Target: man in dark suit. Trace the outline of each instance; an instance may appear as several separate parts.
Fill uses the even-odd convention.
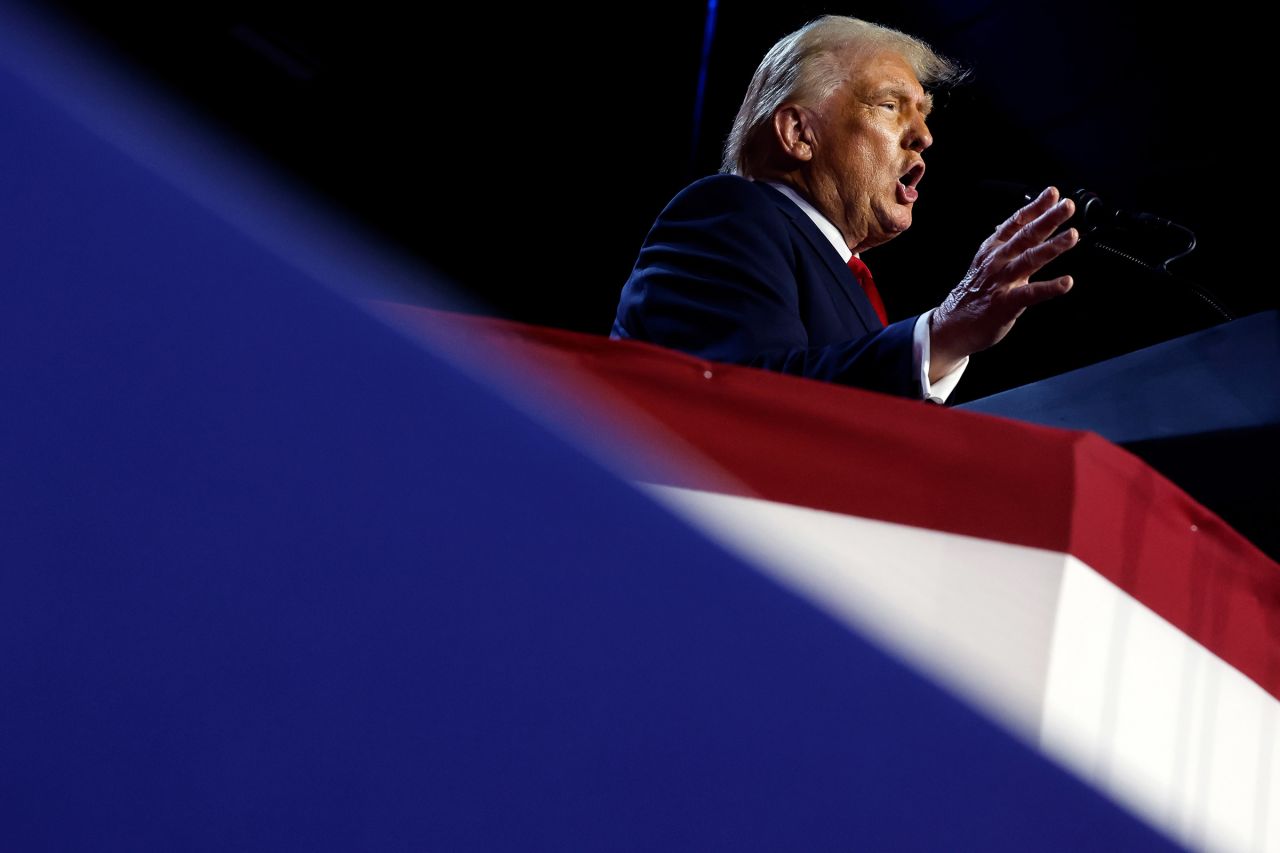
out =
[[[650,341],[714,360],[742,363],[917,398],[944,401],[967,364],[968,356],[1001,340],[1025,308],[1068,291],[1070,276],[1032,283],[1029,277],[1078,241],[1075,229],[1053,232],[1073,215],[1073,203],[1050,188],[1007,220],[982,244],[968,273],[937,309],[886,326],[876,288],[859,255],[907,230],[925,167],[923,153],[933,142],[926,123],[932,101],[924,86],[953,82],[962,72],[919,40],[894,30],[851,18],[827,16],[778,41],[758,67],[726,145],[723,173],[694,183],[676,196],[652,227],[620,299],[612,336]]]

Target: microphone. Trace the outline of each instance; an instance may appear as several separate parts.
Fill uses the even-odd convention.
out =
[[[1082,188],[1063,196],[1074,199],[1077,211],[1062,228],[1075,227],[1083,234],[1090,233],[1103,228],[1168,228],[1188,232],[1185,228],[1169,220],[1149,213],[1128,211],[1111,204],[1092,191]],[[1008,204],[1026,204],[1038,196],[1043,187],[1034,186],[1019,182],[988,179],[977,182],[982,195],[995,199],[1006,199]]]
[[[1175,277],[1168,265],[1190,254],[1197,246],[1196,236],[1192,230],[1170,220],[1149,213],[1128,211],[1107,202],[1095,193],[1082,188],[1066,195],[1075,202],[1076,210],[1070,219],[1059,227],[1056,234],[1074,226],[1080,233],[1082,245],[1088,245],[1110,257],[1136,265],[1168,279],[1175,280],[1192,291],[1224,320],[1234,319],[1232,313],[1222,307],[1220,299],[1206,287],[1183,277]],[[978,195],[1000,200],[1002,215],[1007,215],[1005,206],[1024,205],[1039,195],[1041,189],[1021,182],[988,179],[977,182]],[[1148,260],[1139,256],[1152,253],[1165,259],[1159,261]],[[1173,239],[1185,241],[1181,250],[1168,245]]]
[[[1078,189],[1069,196],[1076,202],[1076,212],[1069,224],[1074,224],[1083,231],[1092,231],[1106,226],[1137,228],[1175,228],[1181,230],[1187,230],[1172,221],[1149,213],[1128,211],[1117,207],[1105,201],[1094,192],[1084,189]]]

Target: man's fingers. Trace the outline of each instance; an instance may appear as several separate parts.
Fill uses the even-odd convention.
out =
[[[1020,310],[1066,293],[1073,287],[1073,278],[1068,274],[1048,281],[1032,282],[1007,292],[1007,296],[1013,303]]]
[[[1025,225],[997,250],[1008,259],[1012,259],[1022,252],[1044,241],[1060,226],[1070,219],[1075,210],[1074,201],[1068,198],[1060,201],[1050,207],[1032,221]]]
[[[1052,207],[1058,200],[1058,190],[1050,185],[1037,198],[1017,211],[1000,225],[995,232],[996,238],[1002,242],[1006,242],[1011,239],[1026,225],[1032,222]]]
[[[1029,278],[1046,265],[1077,244],[1079,237],[1076,228],[1070,228],[1048,240],[1023,251],[1020,255],[1013,259],[1005,269],[1009,280],[1019,280]]]

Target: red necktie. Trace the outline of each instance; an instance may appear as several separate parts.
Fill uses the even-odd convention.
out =
[[[848,266],[857,278],[883,325],[888,326],[887,315],[883,302],[867,266],[855,255],[848,260]]]

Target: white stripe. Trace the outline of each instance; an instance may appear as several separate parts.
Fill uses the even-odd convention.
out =
[[[1047,685],[1042,743],[1044,750],[1188,846],[1221,850],[1280,850],[1274,814],[1279,809],[1267,800],[1280,772],[1274,733],[1280,722],[1280,703],[1263,689],[1077,559],[1069,556],[1056,618]]]
[[[705,532],[834,616],[876,640],[1000,720],[1029,743],[1037,742],[1056,600],[1064,564],[1063,554],[767,501],[663,486],[650,486],[654,496],[702,528]]]
[[[1071,555],[766,501],[669,487],[648,486],[655,497],[787,587],[895,653],[1171,836],[1194,848],[1233,851],[1280,851],[1280,735],[1280,701]]]

